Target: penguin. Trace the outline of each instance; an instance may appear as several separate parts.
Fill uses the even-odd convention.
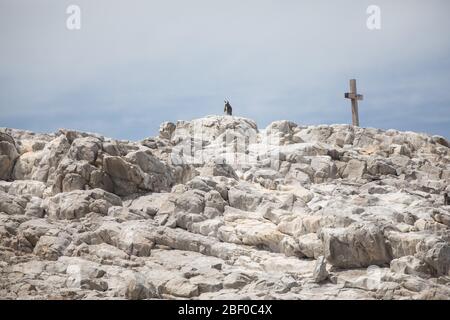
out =
[[[224,108],[224,112],[226,115],[230,115],[231,117],[232,113],[232,108],[228,100],[224,100],[225,104]]]

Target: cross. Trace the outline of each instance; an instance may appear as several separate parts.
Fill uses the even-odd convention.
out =
[[[345,98],[350,99],[351,99],[352,107],[352,121],[354,126],[359,126],[358,104],[358,100],[363,100],[363,95],[357,94],[356,81],[355,79],[351,79],[350,82],[350,93],[345,93]]]

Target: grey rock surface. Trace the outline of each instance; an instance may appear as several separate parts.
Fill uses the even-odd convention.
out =
[[[443,196],[450,191],[450,144],[444,137],[415,133],[340,125],[304,126],[288,121],[277,121],[260,130],[254,121],[234,116],[210,116],[200,119],[161,124],[159,135],[136,142],[116,140],[91,133],[61,130],[52,135],[0,127],[0,299],[332,299],[450,299],[450,207]]]

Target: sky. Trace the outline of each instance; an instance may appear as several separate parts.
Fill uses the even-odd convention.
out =
[[[252,118],[262,129],[275,120],[290,120],[302,125],[351,123],[351,102],[343,97],[349,89],[349,79],[356,78],[359,92],[365,96],[359,107],[360,126],[423,132],[450,137],[450,1],[446,0],[325,0],[61,0],[0,0],[0,127],[20,128],[40,132],[53,132],[61,128],[95,132],[114,138],[137,140],[157,134],[160,123],[167,121],[188,120],[214,114],[223,114],[223,99],[230,99],[234,115]],[[368,5],[377,5],[381,10],[381,30],[369,30],[366,26]],[[70,5],[77,5],[81,11],[81,29],[69,30],[66,25],[69,15],[65,12]]]

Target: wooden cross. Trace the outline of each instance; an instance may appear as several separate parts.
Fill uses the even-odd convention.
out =
[[[363,100],[363,95],[357,94],[356,81],[355,79],[351,79],[350,82],[350,93],[345,93],[345,98],[350,99],[351,99],[352,107],[352,121],[354,126],[359,126],[358,104],[358,100]]]

